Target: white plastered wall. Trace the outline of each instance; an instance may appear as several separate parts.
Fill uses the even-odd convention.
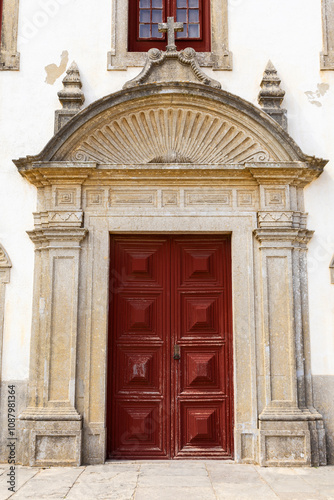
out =
[[[75,59],[80,69],[87,105],[105,95],[121,89],[123,84],[138,73],[138,68],[117,72],[107,72],[107,53],[110,49],[111,25],[111,0],[100,0],[94,4],[89,0],[21,0],[20,8],[18,49],[21,54],[21,72],[0,71],[0,211],[0,240],[8,252],[13,264],[11,283],[7,286],[5,324],[5,343],[2,380],[23,380],[28,378],[33,269],[33,246],[25,232],[33,227],[32,213],[36,207],[36,190],[21,178],[11,160],[25,155],[38,153],[52,136],[54,111],[60,107],[56,93],[62,88],[63,73],[51,84],[46,82],[46,67],[53,64],[59,67],[62,53],[67,50],[69,62]],[[233,53],[233,72],[207,72],[222,83],[223,88],[256,104],[260,81],[268,59],[272,60],[282,79],[282,87],[287,91],[284,105],[288,111],[289,132],[305,153],[327,158],[331,160],[322,176],[306,189],[306,209],[310,214],[308,228],[316,230],[309,253],[310,312],[313,374],[318,375],[334,375],[334,287],[330,282],[328,266],[334,250],[334,226],[331,221],[334,205],[334,141],[331,136],[334,126],[334,72],[320,72],[319,54],[322,48],[321,11],[321,0],[229,0],[229,35],[230,49]],[[49,68],[52,77],[57,67]]]

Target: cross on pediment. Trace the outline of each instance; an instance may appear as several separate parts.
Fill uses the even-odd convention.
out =
[[[168,44],[166,48],[167,51],[174,51],[176,50],[175,39],[175,32],[181,32],[185,29],[183,23],[179,22],[174,22],[174,17],[168,17],[167,19],[167,23],[159,23],[158,28],[159,32],[167,32],[168,36]]]

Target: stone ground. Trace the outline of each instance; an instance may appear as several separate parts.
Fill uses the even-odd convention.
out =
[[[315,468],[262,468],[251,465],[242,465],[217,461],[203,460],[199,461],[115,461],[102,465],[67,468],[51,468],[43,469],[24,467],[17,467],[17,491],[13,493],[9,492],[6,486],[8,467],[0,464],[0,500],[10,499],[21,500],[59,499],[76,500],[188,500],[248,499],[265,500],[315,500],[334,499],[334,466]]]

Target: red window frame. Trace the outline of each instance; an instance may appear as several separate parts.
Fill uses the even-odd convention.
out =
[[[153,38],[141,39],[139,36],[139,0],[129,0],[128,33],[128,52],[145,52],[152,48],[157,48],[161,50],[165,50],[167,42],[167,35],[164,33],[162,38]],[[198,39],[190,38],[182,38],[182,32],[180,37],[176,32],[176,44],[178,51],[188,47],[192,47],[198,52],[211,52],[211,26],[210,15],[211,11],[210,4],[210,0],[199,0],[201,34]],[[167,17],[172,17],[176,20],[176,0],[163,0],[163,22],[167,22]]]

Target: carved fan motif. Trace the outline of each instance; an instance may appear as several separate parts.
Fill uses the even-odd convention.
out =
[[[71,155],[71,160],[78,161],[95,161],[99,163],[130,164],[165,163],[189,163],[208,164],[241,163],[248,161],[270,161],[270,155],[263,145],[256,141],[247,130],[243,130],[236,125],[216,115],[191,109],[169,108],[160,108],[149,110],[144,110],[114,120],[85,139],[81,145]]]

